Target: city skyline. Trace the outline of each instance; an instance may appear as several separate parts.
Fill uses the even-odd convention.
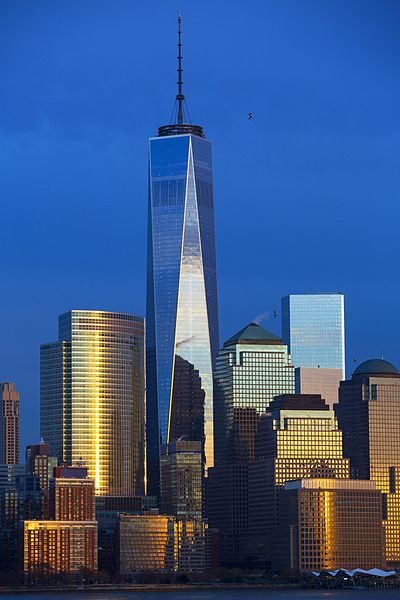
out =
[[[262,324],[279,336],[279,320],[272,317],[282,295],[338,289],[345,294],[349,376],[353,360],[381,356],[398,363],[392,332],[396,327],[396,285],[389,276],[396,252],[392,215],[398,210],[389,199],[396,196],[397,184],[390,155],[395,133],[387,134],[388,121],[381,116],[383,104],[387,109],[386,119],[394,119],[389,107],[398,88],[393,81],[388,49],[399,41],[393,38],[389,15],[376,15],[370,3],[361,16],[354,2],[342,10],[349,18],[342,25],[340,8],[312,11],[316,4],[308,1],[306,15],[314,15],[301,34],[292,22],[298,14],[293,2],[281,8],[257,5],[262,17],[274,16],[283,40],[271,29],[265,40],[256,24],[256,15],[251,15],[253,67],[242,76],[250,86],[247,94],[231,94],[235,52],[225,36],[221,39],[233,54],[228,58],[220,47],[209,74],[199,62],[201,30],[206,25],[211,36],[218,27],[185,3],[181,8],[185,21],[187,94],[193,119],[203,123],[213,141],[218,204],[217,211],[218,262],[222,340],[263,312],[266,317]],[[5,60],[4,83],[9,83],[2,112],[9,120],[0,124],[5,171],[0,186],[4,200],[3,215],[9,225],[4,232],[1,259],[4,270],[0,309],[3,344],[0,349],[0,381],[14,381],[21,394],[22,446],[39,441],[38,410],[39,405],[38,364],[39,344],[53,337],[53,320],[66,309],[80,309],[124,311],[144,316],[146,252],[146,171],[144,149],[146,137],[161,121],[168,121],[168,99],[173,96],[175,51],[160,19],[157,45],[145,68],[163,65],[154,89],[170,89],[157,101],[141,94],[136,102],[136,86],[129,89],[128,99],[135,100],[128,108],[120,82],[143,76],[125,30],[114,50],[132,58],[118,62],[117,73],[113,78],[106,63],[104,75],[95,70],[85,51],[88,46],[77,24],[67,23],[76,30],[84,67],[75,73],[78,55],[69,55],[69,42],[65,32],[56,42],[47,29],[64,9],[51,9],[38,30],[56,50],[66,76],[51,76],[41,58],[43,51],[40,44],[30,58],[11,51],[19,66],[14,83],[10,78],[11,61]],[[354,69],[362,91],[377,78],[382,87],[379,117],[370,104],[361,104],[360,119],[340,92],[334,107],[327,98],[336,84],[348,85]],[[26,99],[33,102],[25,118],[25,101],[6,104],[18,95],[22,81],[26,79],[32,61],[40,77],[62,101],[56,109],[47,92],[26,87]],[[285,215],[286,253],[268,254],[261,234],[271,220],[277,229],[282,214],[281,202],[291,210]],[[387,40],[378,51],[374,43],[360,42],[360,32],[371,30],[376,19]],[[85,68],[89,69],[91,83],[104,79],[110,86],[91,97],[80,79]],[[99,3],[95,21],[94,50],[101,52],[97,35],[106,28],[104,6]],[[28,19],[40,16],[30,8],[21,19],[27,47],[36,39]],[[9,32],[16,33],[16,11],[9,2],[0,8]],[[304,80],[300,85],[292,65],[294,48],[303,48],[301,63]],[[257,57],[257,47],[264,58],[280,46],[286,50],[278,65]],[[362,209],[377,196],[382,210],[377,219]],[[284,102],[289,80],[299,94],[296,106]],[[352,123],[352,134],[371,141],[364,150],[343,131]],[[366,45],[344,67],[346,50],[354,49],[355,40]],[[333,25],[331,36],[325,43],[315,33],[329,22]],[[113,120],[105,106],[110,103],[121,107],[122,116]],[[300,224],[306,250],[298,250],[299,233],[293,225],[303,213]],[[150,14],[142,8],[136,15],[144,18],[145,30],[150,32]],[[373,290],[363,275],[368,265],[375,274]],[[311,125],[322,128],[327,140],[310,135]],[[288,185],[283,171],[292,173],[301,190]],[[67,89],[73,73],[76,77],[77,100]],[[234,7],[231,16],[233,30],[242,24]],[[79,253],[62,250],[75,237]],[[311,59],[306,52],[322,50],[322,60]],[[238,44],[240,53],[251,37],[245,33]],[[165,7],[165,18],[170,19],[172,35],[175,15]],[[121,26],[122,13],[116,10],[114,22]],[[332,129],[342,115],[344,129]],[[374,248],[367,240],[380,239],[380,248]],[[294,158],[299,149],[306,154],[303,160]],[[349,159],[354,168],[352,178],[347,173]],[[129,222],[134,234],[128,237],[125,221]],[[355,230],[361,238],[356,246],[352,241]],[[281,241],[270,229],[273,245]],[[344,43],[342,53],[336,49],[339,38]],[[248,122],[247,113],[254,110],[254,119]],[[306,41],[306,32],[315,34],[311,41]],[[327,79],[326,66],[335,67]],[[11,40],[6,34],[2,38],[9,47]],[[30,193],[21,188],[16,173]],[[391,23],[399,16],[393,8]],[[295,203],[300,201],[301,211],[296,213]],[[357,26],[350,18],[362,17]],[[335,199],[347,209],[338,210]],[[285,47],[292,32],[295,40]],[[313,97],[312,110],[305,106]],[[69,212],[79,217],[71,222]],[[297,176],[304,166],[303,179]],[[322,183],[325,178],[332,192]],[[52,206],[58,201],[59,213]]]

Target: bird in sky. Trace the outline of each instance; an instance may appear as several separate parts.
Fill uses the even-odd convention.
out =
[[[251,120],[253,117],[253,112],[249,112],[248,115],[248,120]]]
[[[354,357],[353,360],[354,364],[355,363],[357,362],[357,358]]]
[[[276,318],[277,318],[278,314],[276,310],[274,310],[273,313],[273,317]]]

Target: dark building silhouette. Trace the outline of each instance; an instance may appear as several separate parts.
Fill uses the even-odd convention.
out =
[[[16,389],[14,383],[6,382],[8,383],[0,383],[0,463],[12,465],[19,463],[19,394]]]
[[[181,439],[204,442],[204,407],[205,393],[202,387],[201,379],[199,373],[190,362],[177,355],[175,358],[173,388],[171,409],[170,430],[170,442]]]

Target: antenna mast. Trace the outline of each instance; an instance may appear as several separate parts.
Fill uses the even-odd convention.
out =
[[[183,124],[183,108],[184,96],[182,92],[182,54],[181,31],[181,16],[178,12],[178,70],[177,68],[178,76],[178,93],[176,97],[178,104],[178,123],[179,125]]]

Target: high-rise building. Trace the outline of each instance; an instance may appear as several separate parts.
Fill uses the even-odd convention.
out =
[[[268,414],[261,418],[256,438],[255,449],[256,460],[248,465],[248,482],[249,546],[255,560],[268,564],[271,559],[271,552],[276,528],[278,524],[277,503],[277,493],[287,481],[304,478],[330,478],[349,479],[349,460],[343,457],[342,436],[334,413],[318,395],[281,395],[271,403]]]
[[[296,368],[296,393],[321,394],[330,406],[337,402],[339,382],[345,378],[345,336],[344,313],[344,295],[339,293],[323,293],[321,294],[292,294],[282,298],[282,337],[289,349],[293,363]]]
[[[41,345],[41,434],[50,447],[50,453],[66,464],[73,465],[84,463],[88,467],[89,475],[95,482],[95,494],[140,495],[144,493],[144,441],[145,437],[144,398],[144,318],[124,313],[73,310],[59,316],[59,342]]]
[[[287,347],[282,340],[256,323],[251,323],[225,342],[217,357],[214,378],[214,408],[216,439],[216,464],[254,460],[254,440],[260,417],[265,414],[274,396],[287,393],[294,393],[294,368],[291,363]]]
[[[16,389],[14,383],[6,382],[8,383],[0,383],[0,464],[19,464],[19,394]]]
[[[382,525],[382,502],[381,493],[376,489],[373,481],[341,479],[310,479],[292,481],[285,483],[278,496],[279,525],[275,536],[272,557],[272,569],[280,571],[289,569],[302,572],[333,570],[340,568],[353,569],[360,568],[367,569],[384,567],[384,531]]]
[[[176,516],[179,520],[188,519],[202,519],[202,446],[200,441],[192,441],[178,440],[164,446],[161,458],[161,509],[164,514]]]
[[[400,374],[396,367],[387,361],[378,359],[364,361],[355,370],[351,379],[340,383],[339,402],[335,410],[343,433],[344,453],[350,460],[352,478],[373,480],[383,496],[383,520],[386,536],[386,559],[388,564],[396,567],[400,566],[400,522],[399,518],[400,508]]]
[[[148,261],[146,338],[147,350],[147,467],[149,493],[159,495],[160,437],[163,443],[174,441],[175,432],[190,438],[194,429],[197,440],[204,440],[205,469],[212,467],[214,460],[213,401],[212,369],[219,345],[218,327],[214,210],[211,143],[205,139],[202,127],[185,122],[184,98],[182,88],[181,37],[179,19],[178,49],[179,53],[178,71],[179,79],[176,101],[177,112],[172,124],[160,127],[157,136],[149,139]],[[201,384],[203,398],[201,411],[197,404],[201,396],[198,390],[186,397],[188,415],[192,414],[196,423],[188,423],[181,406],[176,407],[175,403],[181,403],[184,397],[181,391],[183,366],[188,363]],[[202,426],[199,434],[197,421],[202,413]],[[183,416],[186,422],[170,422]],[[183,386],[189,385],[185,375]],[[189,406],[193,400],[196,406]]]
[[[254,460],[255,450],[254,443],[260,419],[265,415],[275,395],[294,392],[294,368],[291,363],[287,347],[280,338],[255,323],[251,323],[225,342],[217,358],[214,376],[214,388],[215,392],[214,407],[216,439],[216,466],[210,470],[206,491],[207,516],[211,527],[220,529],[220,548],[222,565],[228,566],[241,565],[245,559],[244,541],[248,528],[248,462]]]

